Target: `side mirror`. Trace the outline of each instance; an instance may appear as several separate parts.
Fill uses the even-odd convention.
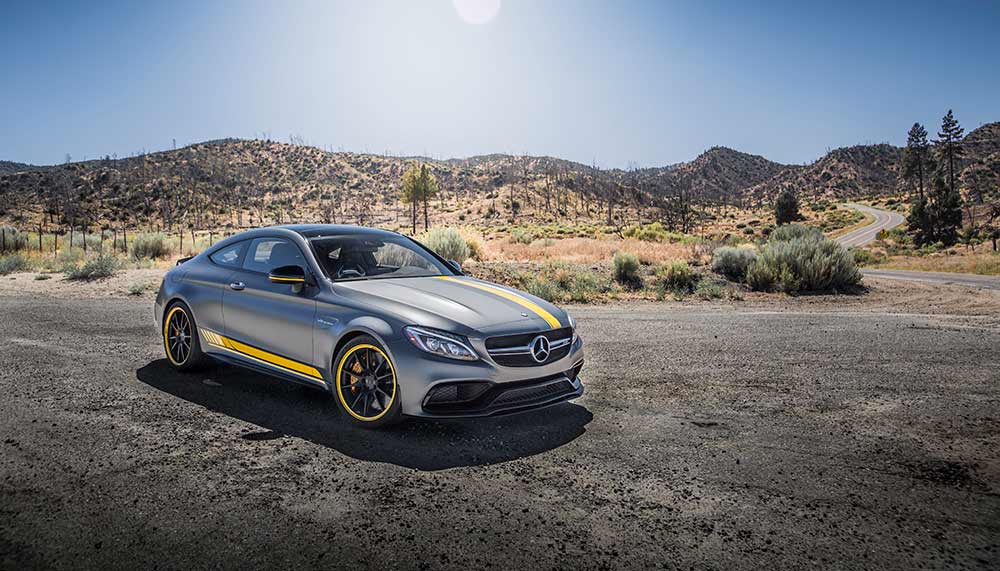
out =
[[[460,265],[457,261],[449,259],[447,262],[448,266],[452,269],[459,273],[463,273]]]
[[[268,277],[271,282],[281,284],[301,285],[305,283],[305,270],[301,266],[295,265],[288,265],[275,268],[271,270]]]

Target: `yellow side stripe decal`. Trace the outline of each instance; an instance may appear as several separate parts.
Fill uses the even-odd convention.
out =
[[[315,368],[256,348],[225,337],[203,328],[198,328],[206,342],[212,345],[272,366],[274,366],[324,383],[321,373]]]
[[[558,328],[562,327],[557,318],[543,308],[531,301],[525,298],[503,289],[477,282],[459,279],[451,276],[436,276],[440,279],[473,287],[501,296],[533,312],[544,320],[553,328]]]

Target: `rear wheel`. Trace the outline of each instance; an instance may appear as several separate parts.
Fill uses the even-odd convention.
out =
[[[335,388],[337,399],[341,407],[355,424],[366,427],[375,428],[398,422],[401,418],[399,391],[395,370],[387,354],[376,339],[364,334],[352,340],[340,351],[335,361]]]
[[[188,307],[183,302],[176,302],[168,307],[163,322],[163,338],[165,351],[168,361],[173,368],[180,371],[194,370],[204,363],[205,358],[200,346],[200,340],[194,318]]]

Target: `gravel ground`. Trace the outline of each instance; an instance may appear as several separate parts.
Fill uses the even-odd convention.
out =
[[[345,424],[326,395],[228,366],[185,377],[165,366],[147,298],[68,299],[0,290],[0,559],[3,568],[178,568],[319,567],[400,568],[837,568],[998,568],[1000,559],[1000,325],[989,294],[960,289],[895,290],[889,285],[858,298],[757,299],[733,305],[702,303],[628,304],[573,308],[588,346],[587,394],[577,402],[529,414],[474,422],[409,422],[385,432],[360,431]]]

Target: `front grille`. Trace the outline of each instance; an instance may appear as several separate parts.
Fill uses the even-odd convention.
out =
[[[570,352],[573,333],[572,328],[567,327],[539,333],[529,333],[492,337],[486,339],[485,344],[491,358],[499,365],[513,367],[526,367],[543,365],[563,358]],[[546,337],[550,344],[550,354],[543,362],[536,361],[531,354],[529,344],[540,335]]]

